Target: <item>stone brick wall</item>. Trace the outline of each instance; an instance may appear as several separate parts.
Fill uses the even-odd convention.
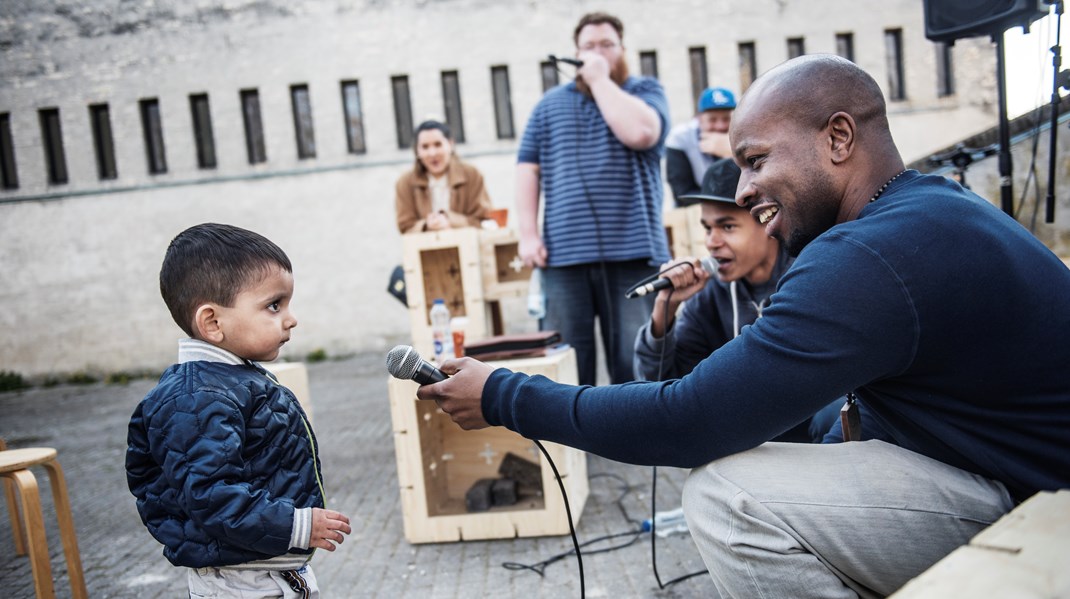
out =
[[[31,375],[82,369],[115,370],[162,367],[172,360],[178,332],[158,296],[156,277],[164,249],[175,233],[196,222],[225,221],[259,231],[278,242],[294,259],[300,324],[284,356],[296,359],[319,347],[332,354],[387,347],[408,335],[406,311],[384,292],[388,272],[402,258],[392,207],[394,181],[412,162],[411,150],[397,148],[390,77],[408,76],[414,120],[443,115],[441,71],[458,71],[466,140],[457,151],[483,171],[494,204],[512,209],[516,139],[497,139],[490,68],[508,66],[514,126],[518,136],[542,91],[539,63],[550,53],[572,54],[572,26],[585,11],[609,9],[623,19],[630,68],[639,73],[639,51],[655,51],[674,123],[688,119],[692,109],[688,48],[705,46],[709,81],[739,91],[737,44],[755,41],[760,73],[787,58],[786,37],[804,37],[807,53],[835,51],[835,33],[853,32],[856,61],[885,85],[884,29],[903,29],[908,100],[890,104],[893,131],[906,159],[915,159],[995,123],[994,58],[987,40],[961,40],[954,48],[958,95],[936,98],[933,44],[925,40],[920,2],[912,0],[873,3],[850,0],[663,1],[619,0],[608,5],[586,1],[390,0],[284,2],[280,0],[92,0],[9,1],[0,3],[0,112],[10,119],[19,188],[0,191],[0,347],[0,369]],[[59,108],[69,179],[64,185],[48,184],[38,110]],[[100,103],[109,104],[118,178],[98,179],[87,106]],[[159,100],[168,172],[149,175],[138,102],[148,97]],[[247,161],[239,93],[245,88],[259,91],[268,161],[253,165]],[[218,165],[213,170],[197,168],[189,95],[209,96]],[[316,158],[297,157],[290,93],[291,85],[308,85],[315,129]],[[359,80],[367,153],[347,153],[340,81]]]

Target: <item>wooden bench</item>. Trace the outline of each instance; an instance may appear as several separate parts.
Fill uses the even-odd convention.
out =
[[[896,599],[943,599],[949,597],[990,597],[1041,598],[1070,596],[1070,489],[1053,492],[1040,492],[1020,505],[973,538],[968,544],[957,549],[923,573],[910,581],[892,596]]]

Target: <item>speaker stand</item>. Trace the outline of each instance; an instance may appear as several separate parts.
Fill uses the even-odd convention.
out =
[[[999,125],[998,130],[999,154],[998,160],[999,164],[1001,199],[1001,208],[1007,215],[1014,216],[1013,197],[1012,162],[1009,140],[1009,123],[1007,103],[1006,74],[1006,60],[1005,45],[1003,33],[992,36],[996,43]]]

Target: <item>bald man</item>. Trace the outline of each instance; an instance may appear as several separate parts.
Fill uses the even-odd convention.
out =
[[[796,259],[760,319],[676,381],[591,388],[562,385],[468,360],[447,361],[442,368],[453,378],[419,389],[420,398],[433,399],[462,427],[505,426],[527,437],[558,442],[624,462],[694,468],[684,488],[683,504],[689,527],[717,588],[725,597],[872,597],[888,595],[1037,491],[1070,487],[1070,451],[1065,450],[1070,421],[1070,334],[1070,269],[1015,221],[953,181],[906,170],[889,131],[883,94],[874,80],[850,61],[835,56],[809,55],[786,62],[757,79],[739,102],[729,131],[735,159],[742,170],[736,197]],[[857,396],[891,440],[805,446],[765,442],[844,393]]]

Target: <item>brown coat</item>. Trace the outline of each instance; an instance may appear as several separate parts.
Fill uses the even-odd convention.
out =
[[[481,173],[475,168],[463,162],[455,156],[451,159],[447,172],[450,191],[449,207],[447,214],[451,226],[455,228],[468,226],[478,227],[483,219],[489,218],[488,213],[493,207],[486,191]],[[397,225],[401,234],[426,231],[426,217],[431,211],[432,202],[428,179],[425,170],[415,167],[400,178],[396,185],[396,203]]]

